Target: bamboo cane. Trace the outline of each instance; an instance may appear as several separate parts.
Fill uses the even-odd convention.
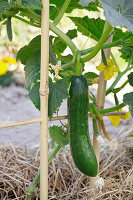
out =
[[[103,109],[105,101],[106,90],[106,86],[107,82],[106,80],[105,82],[104,73],[105,72],[100,73],[98,87],[96,99],[96,105],[99,109]],[[94,133],[93,140],[93,145],[94,151],[96,155],[98,164],[98,168],[99,168],[100,152],[100,146],[97,140],[97,137]],[[90,185],[93,187],[95,187],[95,182],[97,179],[97,177],[94,177],[90,178]],[[105,56],[106,58],[110,57],[111,49],[109,48],[110,49],[106,49],[104,50]],[[101,124],[99,119],[98,118],[96,119],[99,132],[100,135],[101,133]],[[110,37],[106,42],[106,43],[110,43],[112,41],[112,37]]]
[[[0,124],[0,129],[5,128],[7,128],[16,126],[29,125],[27,124],[39,123],[43,120],[39,119],[33,119],[35,120],[30,120],[18,122],[9,123],[1,125]],[[126,112],[116,112],[118,113],[114,112],[110,112],[112,113],[105,113],[101,114],[103,117],[108,116],[115,116],[126,115]],[[52,121],[63,120],[68,119],[68,116],[66,115],[62,116],[60,116],[54,117],[50,119],[48,117],[48,121]],[[90,113],[89,112],[88,117],[91,117]],[[96,118],[96,115],[95,116]]]
[[[47,200],[48,198],[48,74],[49,54],[49,0],[42,0],[42,4],[43,8],[42,7],[41,22],[41,62],[40,81],[40,115],[42,120],[40,124],[40,199],[43,200]]]

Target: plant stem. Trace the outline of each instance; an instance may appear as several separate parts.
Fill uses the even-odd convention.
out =
[[[33,192],[34,192],[38,183],[40,179],[40,170],[39,170],[36,175],[34,179],[30,185],[26,193],[26,195],[25,200],[31,200],[32,196],[31,198]],[[59,145],[58,144],[50,155],[48,159],[48,164],[50,164],[53,159],[56,155],[60,149],[62,147]]]
[[[119,67],[117,62],[112,52],[111,51],[111,56],[114,62],[116,67]]]
[[[115,95],[117,93],[127,85],[129,81],[128,80],[128,79],[118,88],[113,89],[112,91]]]
[[[122,71],[119,71],[117,77],[116,78],[112,84],[108,89],[106,92],[106,96],[111,93],[114,88],[117,84],[123,75],[127,72],[133,68],[131,67],[130,66],[132,62],[132,58],[133,59],[131,55],[131,58],[130,58],[126,69],[125,70],[121,72]],[[116,62],[116,59],[115,61],[112,53],[112,56],[116,66],[118,66]]]
[[[50,30],[54,32],[56,35],[60,37],[60,40],[61,38],[64,42],[65,43],[69,46],[73,54],[76,54],[74,53],[78,50],[74,43],[73,43],[71,39],[70,41],[70,38],[58,28],[52,23],[50,22],[49,24]]]
[[[94,57],[95,57],[97,53],[98,53],[101,48],[103,44],[106,40],[108,36],[112,29],[112,28],[111,24],[106,21],[105,24],[104,31],[99,41],[94,50],[92,50],[92,52],[88,55],[80,60],[83,62],[86,62],[90,60]]]
[[[19,16],[12,16],[15,18],[25,23],[38,28],[40,28],[42,27],[29,21],[24,19],[25,18],[23,18]]]
[[[71,0],[65,0],[65,1],[59,12],[59,13],[55,19],[53,23],[56,25],[57,25],[63,16],[69,5]]]
[[[32,196],[31,198],[32,193],[35,191],[38,181],[39,183],[40,177],[40,170],[39,170],[36,175],[28,189],[26,193],[26,195],[25,200],[31,200]]]
[[[131,33],[127,34],[129,35],[124,36],[124,37],[117,40],[113,42],[105,44],[102,45],[101,49],[104,49],[113,47],[119,45],[129,38],[133,36],[133,34]],[[84,55],[89,53],[93,50],[94,50],[96,46],[83,50],[80,51],[81,55]]]
[[[61,145],[57,145],[53,151],[50,155],[48,159],[48,164],[50,164],[53,159],[61,148],[62,146]]]
[[[92,118],[93,128],[94,133],[97,137],[99,134],[99,133],[96,121],[95,116],[93,110],[92,104],[89,105],[89,110]]]
[[[73,61],[70,62],[62,65],[61,68],[64,69],[69,67],[73,65]]]
[[[101,121],[101,126],[104,134],[106,138],[110,141],[111,141],[111,139],[107,132],[105,128],[104,123],[105,122]]]
[[[122,103],[116,106],[111,108],[103,109],[102,109],[98,111],[102,114],[105,113],[108,113],[113,112],[122,108],[126,106],[124,103]]]
[[[19,9],[23,14],[24,12],[24,16],[25,15],[28,17],[41,24],[41,16],[30,10],[22,9],[24,8],[19,8]],[[17,9],[18,9],[18,8],[17,7]]]
[[[94,112],[101,121],[103,120],[103,118],[100,112],[99,113],[99,109],[97,109],[95,105],[92,103],[91,106],[92,104],[92,108]]]

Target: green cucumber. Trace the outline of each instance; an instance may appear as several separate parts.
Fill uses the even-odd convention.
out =
[[[98,170],[98,166],[96,157],[91,143],[89,134],[88,129],[88,87],[87,82],[84,76],[80,75],[81,76],[74,76],[71,82],[70,89],[69,88],[68,108],[68,114],[69,134],[69,138],[71,153],[75,164],[81,172],[89,176],[95,177],[97,174]]]

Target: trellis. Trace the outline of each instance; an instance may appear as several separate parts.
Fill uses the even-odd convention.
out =
[[[48,86],[48,75],[49,55],[49,0],[42,0],[42,4],[43,6],[42,10],[41,25],[41,66],[40,77],[41,75],[40,82],[40,119],[29,120],[20,122],[10,123],[2,125],[0,125],[0,129],[2,128],[6,128],[15,126],[28,125],[26,124],[40,123],[40,199],[43,200],[47,200],[48,198],[48,119],[49,121],[48,114],[48,95],[49,91]],[[102,96],[104,98],[105,98],[105,94],[101,95],[101,90],[100,88],[104,85],[103,89],[104,89],[103,93],[105,93],[106,89],[103,73],[100,76],[101,83],[100,81],[101,86],[99,85],[99,93],[100,93],[99,97]],[[120,112],[117,113],[113,112],[111,113],[103,114],[103,116],[110,116],[123,115],[126,113]],[[57,116],[59,117],[54,117],[51,119],[52,121],[57,120],[62,120],[67,119],[67,116]],[[104,99],[102,101],[99,99],[100,104],[96,106],[98,106],[102,108],[104,104]],[[109,57],[109,50],[106,55],[107,56]],[[99,149],[97,150],[96,154],[99,154]],[[92,116],[89,113],[88,116]]]

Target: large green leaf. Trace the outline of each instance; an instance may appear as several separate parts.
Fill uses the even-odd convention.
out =
[[[60,106],[64,98],[65,100],[68,96],[68,84],[69,80],[66,76],[66,78],[58,80],[54,83],[53,83],[51,78],[49,78],[49,91],[48,108],[48,114],[51,119],[52,116]],[[40,83],[38,82],[37,81],[31,89],[28,96],[30,96],[29,97],[35,106],[36,108],[40,110],[40,95],[39,93]]]
[[[64,146],[68,144],[68,135],[65,135],[63,132],[63,130],[61,126],[59,126],[61,127],[57,126],[53,125],[55,126],[49,127],[50,138],[51,136],[52,141],[57,143],[58,144],[62,146]]]
[[[107,19],[112,25],[113,26],[127,27],[129,31],[133,31],[133,1],[131,0],[100,0],[104,9],[105,16]]]
[[[128,76],[129,85],[130,84],[133,88],[133,72],[131,72]]]
[[[133,53],[133,47],[132,46],[126,47],[124,46],[120,49],[119,50],[121,54],[121,56],[127,63],[129,61],[129,57],[130,59]],[[133,60],[132,63],[130,64],[133,64]]]
[[[40,93],[39,95],[40,83],[38,82],[36,82],[30,91],[28,95],[31,100],[37,109],[40,110]]]
[[[33,86],[40,78],[40,52],[37,53],[33,54],[30,58],[25,66],[25,70],[26,88],[29,92]]]
[[[0,0],[0,18],[2,16],[9,7],[9,5],[8,0]]]
[[[39,35],[37,36],[31,40],[29,44],[20,49],[17,54],[17,60],[21,60],[22,64],[26,64],[26,63],[30,57],[34,54],[38,52],[40,52],[41,46],[41,35]]]
[[[67,77],[66,78],[58,80],[54,83],[52,81],[50,77],[49,82],[49,96],[48,111],[49,117],[53,117],[52,116],[60,106],[64,98],[65,100],[68,96],[68,83],[69,81]]]
[[[100,38],[102,34],[104,26],[105,21],[100,19],[100,18],[95,19],[93,18],[88,18],[88,16],[86,16],[82,18],[78,17],[69,17],[74,23],[76,27],[77,25],[77,30],[83,34],[84,35],[88,37],[90,37],[95,40],[98,41]]]
[[[21,60],[22,64],[24,64],[25,65],[32,55],[36,54],[35,53],[39,55],[40,58],[41,44],[41,35],[39,35],[37,36],[31,40],[29,44],[20,49],[17,54],[17,60]],[[49,62],[55,65],[56,65],[57,61],[56,62],[56,57],[52,49],[51,44],[49,46]]]

